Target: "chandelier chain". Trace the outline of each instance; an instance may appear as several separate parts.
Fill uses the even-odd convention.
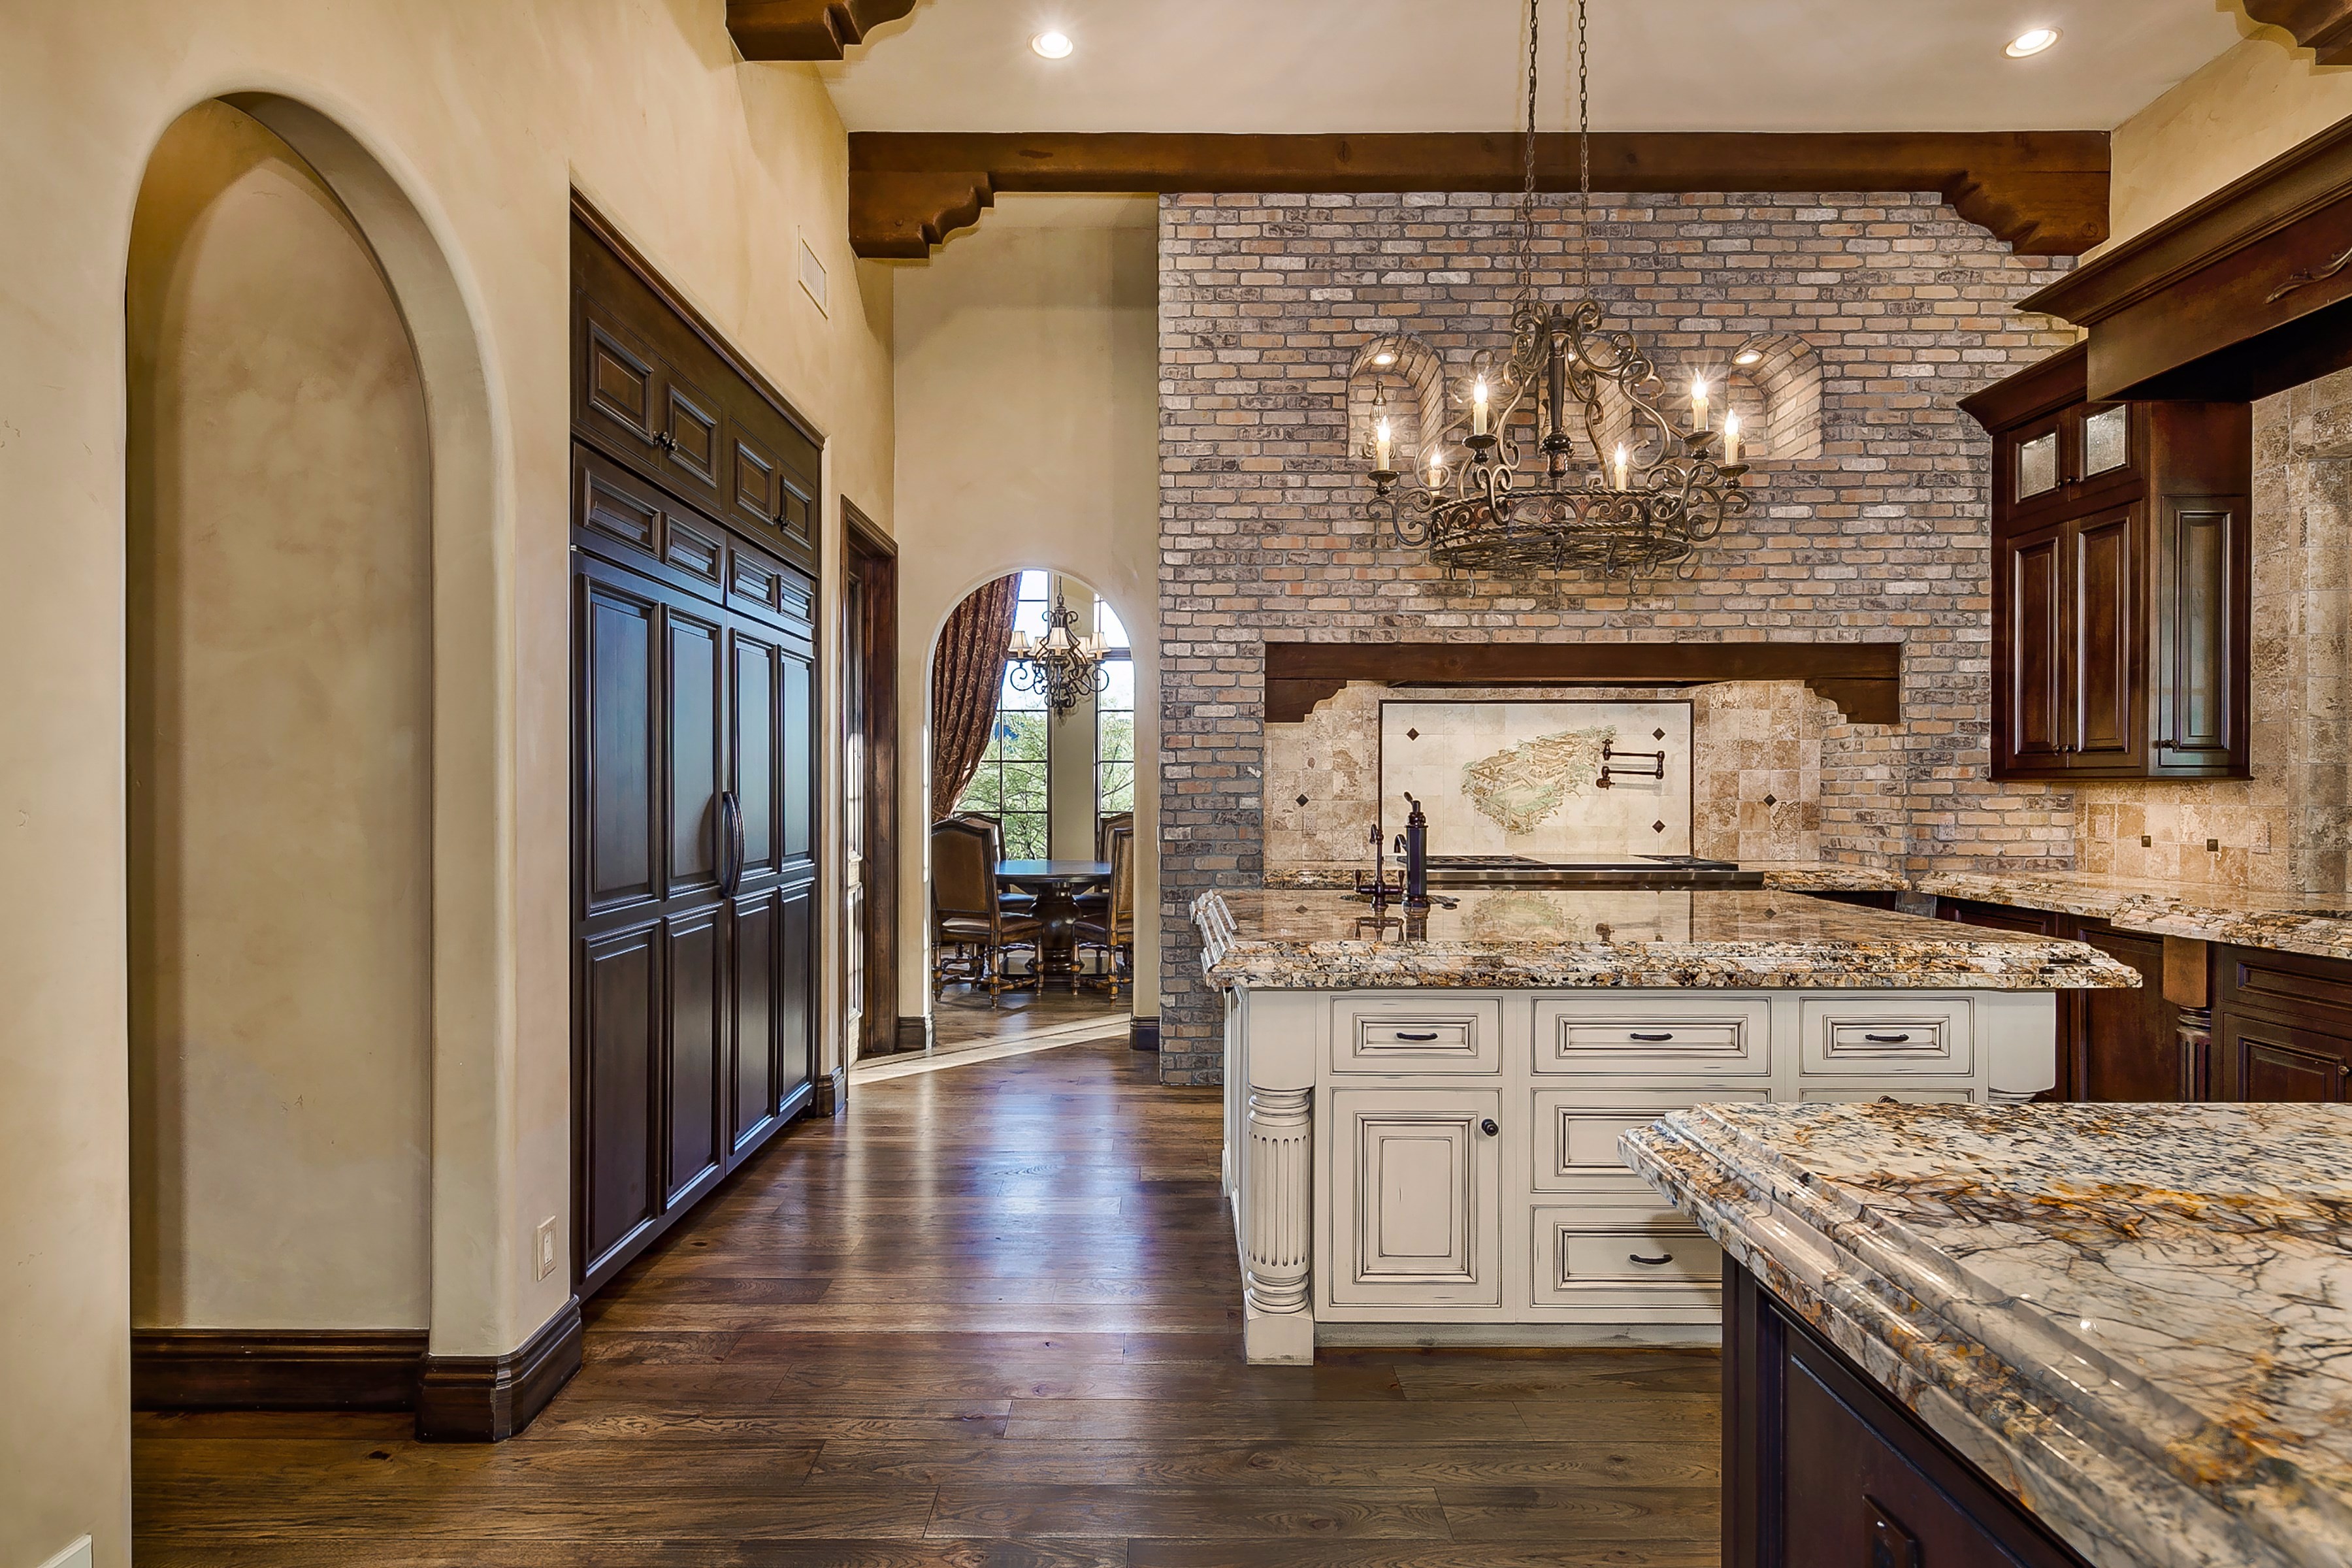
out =
[[[1523,185],[1517,247],[1518,291],[1523,296],[1532,295],[1534,289],[1532,255],[1536,218],[1537,169],[1537,110],[1539,84],[1539,0],[1533,0],[1528,8],[1527,79],[1527,118],[1523,146]]]
[[[1577,31],[1576,44],[1579,182],[1575,223],[1577,257],[1576,294],[1580,297],[1590,293],[1590,237],[1588,214],[1591,183],[1588,69],[1587,0],[1576,0]]]

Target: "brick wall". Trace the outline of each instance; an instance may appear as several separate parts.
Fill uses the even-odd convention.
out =
[[[1644,338],[1672,386],[1758,334],[1800,336],[1821,359],[1821,456],[1758,463],[1759,502],[1743,532],[1717,539],[1689,579],[1612,592],[1586,580],[1450,579],[1358,517],[1363,464],[1350,455],[1348,370],[1359,348],[1380,333],[1409,329],[1439,348],[1455,375],[1508,316],[1511,212],[1507,198],[1479,195],[1163,196],[1160,234],[1162,1076],[1171,1082],[1215,1081],[1218,1017],[1184,910],[1203,888],[1255,880],[1262,869],[1262,645],[1267,635],[1331,640],[1903,640],[1906,645],[1901,726],[1832,725],[1822,740],[1820,836],[1824,857],[1889,865],[1928,855],[2071,864],[2074,804],[2064,794],[1987,783],[1989,557],[1988,444],[1955,400],[2072,341],[2071,331],[2010,307],[2059,274],[2048,259],[2018,258],[1928,195],[1598,196],[1596,292]],[[1538,285],[1564,289],[1565,228],[1557,211],[1542,215]]]

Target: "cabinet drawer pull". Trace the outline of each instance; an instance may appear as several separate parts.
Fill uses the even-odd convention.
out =
[[[1647,1043],[1668,1042],[1675,1037],[1670,1032],[1657,1032],[1630,1031],[1630,1038],[1635,1041]]]
[[[1482,1119],[1479,1124],[1480,1130],[1484,1134],[1490,1137],[1496,1136],[1500,1131],[1497,1122],[1492,1119]]]
[[[1653,1266],[1660,1266],[1671,1263],[1674,1259],[1672,1254],[1664,1254],[1654,1257],[1628,1253],[1629,1261],[1639,1265]]]
[[[1864,1035],[1864,1039],[1871,1043],[1895,1044],[1908,1043],[1911,1037],[1908,1033],[1888,1034],[1878,1034],[1873,1033]]]
[[[1423,1042],[1434,1042],[1439,1037],[1436,1031],[1416,1031],[1396,1030],[1393,1037],[1400,1041]]]

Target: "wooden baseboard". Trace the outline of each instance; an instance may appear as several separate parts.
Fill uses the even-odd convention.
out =
[[[812,1115],[829,1118],[838,1114],[845,1108],[847,1100],[847,1067],[838,1067],[815,1079],[811,1107]]]
[[[499,1442],[525,1429],[582,1365],[583,1329],[580,1300],[573,1296],[520,1349],[495,1357],[426,1357],[415,1405],[417,1436],[424,1441]]]
[[[1131,1048],[1140,1051],[1158,1052],[1160,1048],[1160,1019],[1155,1016],[1150,1017],[1134,1017],[1130,1018],[1129,1041]]]
[[[897,1019],[895,1051],[903,1053],[929,1049],[931,1042],[929,1019],[923,1016],[901,1016]]]
[[[144,1410],[404,1410],[414,1408],[428,1340],[425,1331],[323,1331],[151,1329],[133,1331],[131,1351],[132,1407]]]

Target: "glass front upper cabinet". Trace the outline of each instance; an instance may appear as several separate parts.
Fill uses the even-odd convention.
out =
[[[2128,466],[2130,459],[2128,435],[2129,409],[2126,405],[2116,405],[2086,413],[2083,421],[2083,477],[2086,479]]]
[[[2016,447],[2016,495],[2019,500],[2025,500],[2057,489],[2061,481],[2059,432],[2053,428],[2021,441]]]

